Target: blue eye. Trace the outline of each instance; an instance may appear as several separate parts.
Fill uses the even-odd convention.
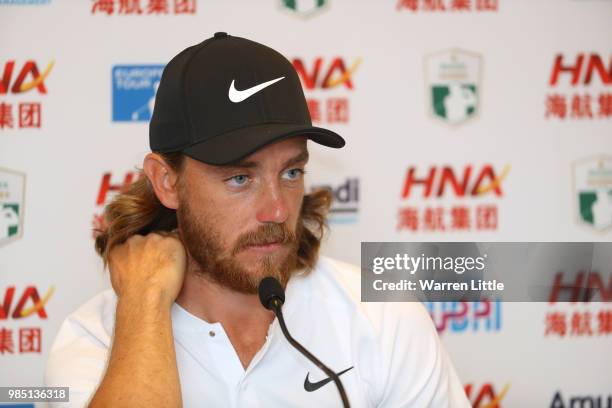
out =
[[[285,174],[289,177],[286,177],[290,180],[296,180],[300,178],[304,173],[304,170],[303,170],[299,168],[294,168],[296,169],[291,169],[285,172]]]
[[[229,179],[230,182],[235,185],[240,186],[245,185],[248,180],[248,176],[246,175],[236,175],[238,176],[234,176]]]

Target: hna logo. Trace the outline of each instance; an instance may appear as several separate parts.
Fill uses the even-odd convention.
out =
[[[332,205],[330,211],[329,223],[352,223],[357,222],[359,207],[359,179],[355,178],[349,178],[339,184],[327,184],[315,185],[311,187],[311,191],[326,189],[332,194]]]
[[[16,72],[14,59],[5,63],[3,74],[0,83],[0,94],[4,94],[11,93],[15,94],[24,93],[35,88],[42,94],[46,94],[47,92],[44,82],[54,65],[54,61],[50,62],[42,73],[40,71],[35,61],[29,60],[21,67],[14,82],[12,82],[13,73]]]
[[[554,396],[550,406],[552,408],[603,408],[612,407],[612,394],[605,396],[606,395],[592,396],[588,395],[582,396],[572,396],[565,402],[560,391],[557,391]]]
[[[499,393],[496,393],[492,384],[490,383],[485,383],[478,391],[473,384],[466,384],[464,388],[466,394],[473,408],[502,408],[501,402],[508,392],[510,384],[505,384]]]
[[[561,54],[557,54],[554,61],[549,83],[550,86],[555,86],[559,83],[559,78],[563,73],[565,77],[570,76],[572,86],[581,85],[589,85],[594,77],[598,77],[602,84],[607,85],[612,85],[612,55],[607,68],[604,64],[603,60],[599,55],[594,53],[587,56],[581,53],[577,55],[573,61],[569,61]]]
[[[558,301],[563,302],[589,302],[593,301],[612,302],[612,273],[610,276],[607,289],[604,278],[601,277],[600,273],[592,271],[588,272],[584,271],[579,271],[575,276],[574,281],[563,281],[563,272],[560,272],[555,275],[549,298],[549,303],[554,303]],[[561,294],[566,295],[561,297]]]
[[[16,291],[15,286],[10,286],[6,288],[3,302],[0,306],[0,320],[6,320],[9,316],[14,319],[24,318],[36,313],[37,313],[40,318],[45,319],[48,317],[44,307],[54,293],[55,289],[52,285],[43,298],[40,297],[36,287],[32,286],[27,286],[18,301],[15,308],[12,311],[12,306]]]
[[[113,200],[116,195],[125,191],[130,187],[133,182],[144,176],[143,172],[135,172],[129,171],[125,173],[122,183],[116,183],[112,181],[112,172],[107,172],[103,174],[95,203],[97,211],[93,216],[92,223],[92,237],[95,238],[103,231],[107,228],[106,222],[104,216],[104,206]]]
[[[428,173],[423,177],[417,176],[417,169],[414,165],[408,169],[401,195],[402,199],[408,199],[414,186],[418,185],[423,187],[423,198],[429,198],[432,194],[437,197],[444,196],[448,186],[454,192],[455,196],[461,197],[470,196],[480,196],[491,192],[498,196],[503,196],[501,185],[510,170],[510,166],[506,165],[498,175],[495,171],[492,165],[487,164],[478,169],[470,165],[465,166],[461,174],[457,175],[451,166],[440,167],[436,166],[431,166]]]
[[[143,173],[136,173],[129,171],[125,173],[123,181],[121,184],[114,184],[111,182],[112,174],[110,171],[103,174],[100,184],[100,186],[96,200],[96,205],[99,206],[103,205],[110,201],[116,194],[126,191],[132,183],[142,177]],[[110,192],[112,196],[108,196]]]
[[[353,83],[351,79],[361,62],[360,58],[355,60],[347,70],[343,59],[339,57],[334,58],[329,64],[324,64],[322,57],[317,57],[309,70],[301,59],[295,58],[292,62],[294,67],[302,81],[303,86],[308,90],[333,88],[338,86],[343,85],[348,89],[353,89]]]

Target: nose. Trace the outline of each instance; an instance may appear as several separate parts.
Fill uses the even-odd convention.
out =
[[[259,202],[256,217],[259,222],[264,223],[283,223],[287,221],[289,211],[286,198],[282,194],[281,188],[277,182],[268,182],[265,187],[261,189]]]

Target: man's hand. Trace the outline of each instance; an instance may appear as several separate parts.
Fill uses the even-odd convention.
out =
[[[119,407],[176,408],[183,406],[171,322],[171,308],[182,286],[186,264],[185,248],[176,236],[152,233],[145,236],[133,235],[123,244],[112,249],[109,258],[111,281],[118,298],[116,311],[113,344],[106,372],[90,403],[89,408]]]
[[[170,307],[178,295],[184,279],[186,262],[186,253],[181,241],[173,234],[163,236],[156,233],[151,233],[145,236],[137,235],[132,236],[123,244],[112,249],[109,258],[109,266],[112,285],[119,299],[126,298],[134,299],[152,296],[161,301],[163,305]]]

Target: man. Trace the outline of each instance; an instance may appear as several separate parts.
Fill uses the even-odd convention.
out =
[[[283,311],[291,334],[304,346],[340,376],[352,407],[461,407],[470,405],[425,309],[419,303],[361,304],[359,269],[317,255],[331,196],[326,192],[304,195],[303,172],[308,159],[307,139],[336,149],[344,146],[344,139],[331,131],[312,126],[300,81],[290,62],[274,50],[257,43],[218,32],[214,37],[181,52],[166,66],[158,89],[150,130],[151,153],[144,158],[144,176],[106,208],[107,227],[96,240],[96,248],[109,266],[113,290],[101,293],[66,319],[52,349],[46,372],[47,385],[70,386],[70,406],[113,407],[232,407],[342,406],[335,384],[285,340],[273,313],[262,307],[256,293],[260,281],[267,276],[278,278],[287,293]]]

